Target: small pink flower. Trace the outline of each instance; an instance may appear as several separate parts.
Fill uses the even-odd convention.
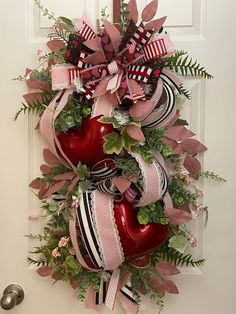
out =
[[[66,237],[62,237],[59,242],[58,245],[60,247],[65,247],[67,244],[69,240],[70,239]]]
[[[202,211],[202,210],[204,207],[204,206],[200,204],[195,204],[197,205],[191,205],[190,208],[192,216],[193,219],[197,219]]]
[[[55,258],[56,258],[60,256],[59,250],[58,252],[58,248],[55,248],[51,253],[51,255]]]
[[[71,206],[72,208],[77,209],[79,206],[79,201],[78,197],[77,197],[73,195],[72,197],[72,201]]]
[[[72,248],[69,249],[69,254],[72,255],[76,255],[75,250]]]
[[[192,248],[193,246],[193,248],[198,246],[196,245],[198,244],[197,241],[197,239],[192,235],[188,237],[188,240]]]
[[[41,58],[46,56],[46,52],[41,49],[38,49],[37,52],[38,57]]]

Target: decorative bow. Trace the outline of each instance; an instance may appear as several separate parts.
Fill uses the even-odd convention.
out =
[[[88,24],[84,22],[83,27],[77,34],[71,34],[69,40],[66,52],[66,60],[74,65],[52,66],[52,85],[54,90],[69,88],[74,83],[78,91],[83,91],[88,99],[100,96],[106,93],[115,95],[113,105],[117,106],[126,98],[131,100],[135,103],[140,99],[145,100],[145,95],[142,84],[154,84],[158,79],[162,71],[162,65],[153,66],[155,60],[171,53],[175,50],[168,36],[160,34],[156,40],[149,43],[155,31],[146,29],[142,22],[138,27],[131,20],[126,33],[131,35],[124,36],[123,41],[119,32],[114,25],[106,21],[102,33],[97,35],[89,28]],[[86,31],[90,35],[85,37]]]

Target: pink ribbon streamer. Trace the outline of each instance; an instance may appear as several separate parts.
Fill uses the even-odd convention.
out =
[[[75,214],[73,219],[69,221],[69,229],[71,241],[76,254],[76,256],[78,260],[81,265],[82,266],[87,269],[91,271],[96,272],[100,271],[100,269],[91,268],[85,261],[80,251],[80,249],[78,243],[77,234],[76,223]]]
[[[60,144],[57,138],[55,128],[55,120],[66,105],[67,103],[68,97],[74,90],[74,88],[70,88],[58,94],[52,101],[46,109],[43,114],[40,121],[40,126],[39,128],[41,133],[43,137],[47,142],[51,151],[52,151],[59,160],[61,160],[64,165],[73,169],[74,169],[74,166],[65,154],[61,148]],[[60,154],[57,154],[59,150]]]
[[[97,97],[95,101],[93,109],[92,114],[91,116],[93,117],[97,116],[102,115],[106,117],[111,117],[113,112],[114,108],[108,98],[107,94],[104,94],[104,95]]]
[[[116,297],[118,288],[119,281],[120,275],[120,269],[118,268],[114,271],[113,272],[109,282],[108,291],[106,296],[105,305],[107,307],[112,310],[113,310]]]
[[[138,163],[143,175],[144,183],[143,192],[142,196],[140,200],[136,206],[145,206],[149,204],[153,203],[159,200],[162,196],[161,194],[160,181],[161,180],[159,170],[155,163],[151,164],[150,164],[143,160],[141,156],[138,154],[133,153],[129,153],[135,158]]]
[[[115,220],[113,209],[114,206],[113,201],[113,197],[110,196],[97,190],[95,190],[92,195],[93,201],[92,205],[92,209],[94,213],[94,218],[98,236],[98,241],[99,239],[101,253],[104,265],[104,269],[109,270],[115,270],[122,264],[124,260],[124,256],[123,251],[118,232]]]

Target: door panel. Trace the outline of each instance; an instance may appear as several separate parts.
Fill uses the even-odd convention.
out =
[[[235,211],[236,196],[235,191],[236,179],[235,152],[234,140],[236,135],[235,120],[236,112],[233,94],[235,86],[234,74],[236,70],[235,58],[236,42],[232,32],[235,28],[234,12],[236,12],[236,2],[229,0],[224,8],[219,0],[180,0],[176,2],[169,0],[160,0],[158,16],[168,15],[167,28],[178,49],[185,49],[207,67],[215,77],[214,81],[206,82],[196,79],[189,79],[185,85],[191,89],[192,101],[185,103],[184,114],[190,123],[192,129],[209,148],[203,160],[204,168],[217,172],[228,179],[227,184],[204,183],[204,202],[210,208],[210,220],[205,230],[201,220],[192,225],[193,232],[199,237],[199,245],[194,253],[197,258],[207,258],[206,266],[199,270],[190,268],[182,270],[184,275],[175,278],[181,294],[177,296],[169,295],[166,299],[165,314],[200,314],[235,314],[236,273],[235,269],[236,253],[234,249]],[[23,84],[10,80],[18,74],[22,74],[27,66],[37,66],[36,50],[45,48],[45,38],[50,25],[33,4],[33,0],[21,1],[10,0],[0,4],[2,37],[0,54],[1,70],[1,102],[0,129],[2,134],[1,165],[1,208],[0,231],[1,241],[0,278],[0,291],[4,289],[8,284],[16,282],[24,287],[26,297],[22,304],[12,310],[13,313],[24,314],[48,312],[56,314],[94,313],[85,309],[83,304],[76,300],[76,293],[65,283],[53,284],[53,280],[40,278],[27,264],[26,257],[35,243],[29,243],[23,234],[37,233],[43,225],[44,217],[28,220],[29,214],[38,214],[40,211],[38,202],[28,187],[28,183],[38,175],[44,144],[35,131],[36,119],[21,116],[16,123],[11,120],[20,105],[21,95],[27,91]],[[94,24],[101,9],[108,5],[108,12],[112,19],[111,0],[92,0],[59,2],[54,0],[44,0],[43,4],[56,14],[72,17],[81,16],[84,12]],[[157,313],[157,308],[145,299],[140,313]],[[122,313],[121,307],[117,304],[113,314]],[[148,1],[138,0],[140,8]],[[103,313],[110,313],[104,307]],[[0,313],[6,313],[1,308]]]

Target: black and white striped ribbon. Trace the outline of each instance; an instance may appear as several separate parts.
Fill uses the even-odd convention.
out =
[[[91,192],[93,191],[85,191],[87,192],[83,193],[80,199],[80,205],[76,212],[80,230],[84,245],[92,261],[95,266],[100,267],[102,266],[102,260],[99,249],[98,237],[96,231],[93,221],[92,215],[91,204]]]
[[[112,183],[112,178],[109,178],[107,179],[97,183],[96,186],[99,191],[108,195],[113,195],[113,196],[122,194],[118,191],[117,190]]]
[[[148,128],[152,128],[164,123],[175,110],[176,112],[176,96],[175,92],[171,86],[164,81],[163,84],[163,90],[165,91],[166,97],[166,102],[164,105],[164,111],[161,107],[161,111],[159,108],[153,110],[153,111],[146,119],[142,121],[142,126]]]
[[[108,287],[109,280],[112,274],[112,272],[110,271],[105,271],[101,277],[100,284],[100,288],[98,292],[97,290],[95,297],[95,301],[96,305],[104,304],[105,300]],[[126,284],[120,289],[120,291],[122,294],[124,296],[132,302],[136,304],[136,300],[134,295],[134,291],[131,286],[131,284],[130,282]]]
[[[164,196],[168,190],[168,186],[169,182],[167,173],[166,172],[159,161],[156,158],[156,166],[158,167],[160,175],[160,180],[161,194],[163,198]]]

